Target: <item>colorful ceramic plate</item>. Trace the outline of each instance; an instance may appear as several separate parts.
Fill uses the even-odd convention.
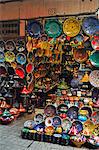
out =
[[[5,49],[5,42],[2,40],[0,40],[0,51],[4,51]]]
[[[15,70],[15,72],[19,77],[23,79],[25,77],[25,73],[23,68],[21,67],[17,67]]]
[[[0,76],[4,75],[4,77],[7,73],[6,67],[4,65],[0,65]]]
[[[75,106],[73,106],[69,108],[67,112],[67,116],[72,120],[73,119],[77,119],[78,117],[78,112],[79,108]]]
[[[91,44],[94,50],[99,50],[99,32],[97,33],[95,33],[91,41]]]
[[[84,18],[82,25],[82,28],[84,32],[88,35],[92,35],[96,32],[99,31],[99,20],[96,18],[91,16],[91,17]]]
[[[45,120],[45,126],[48,127],[53,125],[53,118],[51,117],[47,117]]]
[[[81,131],[82,133],[83,128],[83,124],[79,121],[78,120],[73,122],[69,132],[70,135],[76,135],[80,133]]]
[[[68,119],[63,119],[62,122],[62,127],[64,132],[67,133],[70,129],[72,125],[71,121]]]
[[[44,117],[43,114],[39,113],[35,115],[34,118],[35,123],[38,124],[42,123],[44,121]]]
[[[9,51],[8,50],[5,54],[5,60],[6,62],[10,62],[10,63],[15,61],[15,54],[13,52]]]
[[[2,51],[0,51],[0,63],[4,62],[5,60],[4,52]]]
[[[86,51],[87,50],[82,49],[78,49],[73,51],[73,56],[75,60],[76,61],[80,63],[85,62],[87,60],[88,56],[88,55]]]
[[[16,44],[16,47],[17,51],[21,52],[25,50],[25,41],[23,40],[18,40]]]
[[[34,121],[32,120],[27,120],[24,124],[24,125],[25,128],[34,129],[32,128],[36,125]]]
[[[99,70],[95,70],[91,72],[89,76],[89,82],[90,82],[92,86],[99,88]]]
[[[61,126],[62,122],[60,117],[56,116],[53,118],[53,126],[56,127]]]
[[[9,40],[7,42],[6,40],[5,48],[6,50],[13,51],[16,47],[15,43],[13,42],[15,41]]]
[[[17,64],[18,63],[22,65],[26,63],[26,58],[25,54],[21,53],[18,53],[16,57]]]
[[[81,28],[80,25],[79,21],[74,18],[69,18],[68,20],[67,18],[63,24],[63,32],[68,36],[73,37],[77,35],[80,31]]]
[[[90,60],[92,65],[96,67],[99,67],[99,51],[93,51],[90,56],[89,59]]]
[[[50,37],[56,38],[56,37],[60,36],[62,32],[62,28],[61,23],[60,23],[56,20],[47,20],[45,24],[45,28],[44,26],[46,34]]]
[[[47,117],[52,117],[56,114],[56,110],[55,106],[51,105],[47,105],[44,110],[44,112]]]
[[[28,73],[32,73],[32,72],[34,69],[34,67],[32,63],[28,63],[26,66],[26,72]]]
[[[35,38],[36,38],[40,37],[42,30],[42,26],[39,21],[34,20],[32,21],[31,21],[28,23],[27,30],[30,35],[31,36]]]

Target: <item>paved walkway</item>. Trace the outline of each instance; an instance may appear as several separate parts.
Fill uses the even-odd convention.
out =
[[[21,131],[22,127],[23,129],[23,124],[26,120],[31,119],[33,119],[33,115],[27,115],[23,116],[18,119],[9,125],[8,126],[2,125],[0,125],[0,150],[89,150],[86,148],[76,148],[68,146],[61,146],[56,144],[52,144],[41,142],[35,142],[37,141],[32,142],[31,140],[22,139],[20,135]]]

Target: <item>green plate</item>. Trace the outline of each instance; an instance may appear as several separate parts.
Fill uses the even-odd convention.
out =
[[[46,34],[50,37],[55,38],[60,36],[62,32],[62,26],[60,22],[56,20],[47,20],[45,24],[45,28],[44,26]]]
[[[91,62],[93,66],[98,67],[99,67],[99,51],[93,51],[90,56],[89,59]]]

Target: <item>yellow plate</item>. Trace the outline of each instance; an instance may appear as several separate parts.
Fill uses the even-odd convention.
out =
[[[15,54],[13,52],[9,51],[8,50],[5,54],[5,58],[6,62],[10,62],[10,63],[15,61]]]
[[[80,31],[81,27],[79,21],[74,18],[69,18],[68,20],[67,18],[63,24],[63,32],[68,36],[73,37],[77,35]]]

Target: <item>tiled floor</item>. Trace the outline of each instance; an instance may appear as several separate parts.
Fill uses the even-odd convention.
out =
[[[62,146],[55,144],[50,144],[42,142],[38,142],[24,139],[22,139],[20,135],[22,127],[23,127],[23,124],[26,120],[33,119],[33,115],[25,115],[21,117],[9,125],[8,126],[2,125],[0,125],[0,150],[80,150],[78,149],[83,150],[89,150],[85,148],[76,148],[68,146]]]

